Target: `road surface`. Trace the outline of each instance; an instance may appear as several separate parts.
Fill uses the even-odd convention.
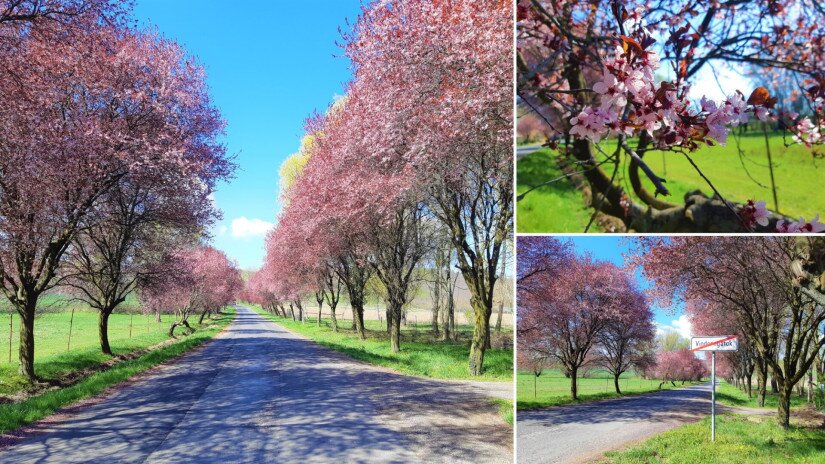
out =
[[[510,462],[512,454],[512,431],[498,416],[486,395],[477,393],[483,386],[435,381],[400,375],[352,360],[287,331],[250,310],[239,306],[235,321],[206,346],[108,394],[105,398],[53,419],[35,424],[33,432],[0,451],[1,463],[103,463],[122,462],[169,463],[212,462],[216,463],[257,462]]]
[[[528,146],[517,146],[517,161],[528,155],[540,149],[545,148],[540,145],[532,145]]]
[[[517,413],[518,464],[543,463],[577,463],[597,461],[607,451],[621,448],[683,424],[698,420],[710,413],[710,381],[695,386],[618,399],[584,403]]]

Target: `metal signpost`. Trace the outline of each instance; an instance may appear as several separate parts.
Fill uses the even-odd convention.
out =
[[[715,442],[715,390],[716,382],[715,369],[716,351],[737,351],[738,347],[738,340],[736,335],[730,336],[698,337],[691,338],[691,351],[710,351],[712,358],[712,388],[711,431],[711,440]]]

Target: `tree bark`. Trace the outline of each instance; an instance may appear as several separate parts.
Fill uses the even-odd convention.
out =
[[[767,366],[763,361],[757,360],[757,376],[758,398],[758,407],[765,407],[765,402],[767,391]]]
[[[618,395],[620,395],[622,394],[620,388],[619,380],[620,374],[614,374],[614,382],[615,390]]]
[[[400,333],[401,317],[402,308],[400,303],[393,298],[388,298],[390,306],[388,313],[392,318],[390,322],[390,328],[391,350],[394,353],[400,352],[400,341],[401,335]]]
[[[353,314],[353,321],[355,325],[355,329],[359,336],[359,339],[364,340],[366,339],[365,333],[364,320],[364,310],[363,301],[356,301],[351,303]]]
[[[199,316],[198,325],[202,325],[203,323],[203,321],[208,311],[207,309],[204,309]]]
[[[793,386],[788,382],[779,389],[778,408],[778,421],[780,426],[787,430],[789,428],[790,406],[790,402],[793,391]]]
[[[578,368],[574,366],[570,370],[571,391],[571,395],[573,400],[578,400],[577,383],[577,370]]]
[[[336,307],[334,306],[330,306],[331,317],[331,321],[333,330],[333,332],[337,333],[338,331],[338,326],[336,314]]]
[[[481,375],[483,372],[483,365],[486,348],[489,346],[489,313],[485,304],[474,296],[471,301],[475,316],[473,337],[471,342],[469,360],[469,371],[471,375]]]
[[[104,354],[111,355],[113,354],[110,345],[108,337],[108,323],[110,312],[102,309],[99,313],[99,338],[100,342],[101,350]]]
[[[23,310],[20,314],[21,321],[20,328],[20,343],[19,352],[20,366],[19,371],[21,375],[25,376],[28,381],[33,382],[36,378],[34,368],[34,351],[35,347],[34,328],[34,319],[36,303],[36,298],[35,301],[27,301],[24,306]]]
[[[495,329],[496,333],[500,333],[501,331],[502,325],[502,321],[504,304],[503,297],[502,299],[499,303],[499,305],[496,323],[495,325]]]

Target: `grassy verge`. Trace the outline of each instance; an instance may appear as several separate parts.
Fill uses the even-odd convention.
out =
[[[756,388],[756,383],[754,382],[753,396],[749,399],[747,393],[724,381],[720,381],[717,385],[716,392],[716,397],[718,402],[729,406],[754,408],[758,408],[758,400]],[[765,400],[765,409],[771,409],[776,410],[778,407],[778,394],[770,393],[770,387],[769,385]],[[791,396],[791,408],[800,407],[807,404],[806,397],[795,394]]]
[[[734,136],[729,137],[727,146],[703,147],[690,156],[728,200],[743,202],[749,199],[765,200],[769,209],[774,209],[764,137],[760,132],[741,136],[738,149]],[[818,195],[812,186],[819,185],[822,166],[803,145],[785,146],[781,135],[772,135],[770,139],[780,212],[793,217],[803,216],[808,218],[825,212],[825,196]],[[580,194],[569,181],[563,180],[535,190],[517,204],[518,232],[582,232],[590,216],[590,208],[585,208]],[[686,192],[699,189],[709,195],[713,192],[684,156],[671,153],[649,152],[644,159],[654,172],[667,179],[667,185],[672,194],[668,200],[680,204]],[[536,185],[562,175],[556,167],[550,150],[544,149],[533,153],[518,161],[517,191],[521,193],[531,185]],[[619,173],[618,183],[632,193],[623,168]],[[612,153],[615,148],[615,140],[607,140],[601,144],[605,152]],[[651,182],[643,176],[643,182],[649,191],[653,191]],[[612,165],[604,167],[612,173]]]
[[[253,310],[288,329],[304,335],[319,344],[365,362],[390,368],[405,374],[442,379],[463,379],[505,381],[512,380],[513,360],[512,350],[500,349],[487,349],[485,356],[485,371],[482,376],[470,377],[468,370],[469,346],[465,343],[451,342],[435,340],[425,331],[417,327],[402,330],[401,352],[392,354],[386,332],[381,329],[381,323],[377,321],[366,321],[367,340],[360,340],[356,334],[339,321],[339,333],[333,333],[329,325],[329,321],[322,319],[322,326],[318,327],[315,321],[298,322],[271,314],[263,310],[258,306],[252,305]]]
[[[508,400],[502,399],[493,399],[492,402],[499,407],[499,414],[503,420],[512,426],[514,423],[514,417],[513,402]]]
[[[36,318],[35,325],[35,372],[42,380],[51,381],[75,372],[94,367],[113,359],[100,351],[98,333],[98,312],[78,309],[72,314],[64,309],[59,312],[46,312]],[[162,315],[161,322],[156,322],[154,316],[135,315],[116,313],[110,316],[109,325],[110,345],[115,355],[125,355],[160,343],[168,339],[167,330],[173,319],[173,315]],[[19,319],[16,314],[11,316],[12,336],[9,342],[9,313],[0,316],[0,326],[6,330],[0,330],[0,345],[3,354],[0,360],[0,396],[14,395],[27,389],[29,385],[24,377],[18,373]],[[68,332],[71,325],[71,340]]]
[[[132,376],[180,355],[210,339],[231,321],[234,316],[234,310],[229,308],[221,315],[212,320],[210,324],[197,329],[193,334],[183,337],[172,343],[160,347],[136,358],[117,363],[110,368],[94,373],[76,384],[57,390],[47,392],[17,403],[0,404],[0,433],[8,432],[52,414],[61,408],[83,399],[96,395],[111,386],[128,379]]]
[[[643,379],[637,376],[628,375],[620,377],[620,388],[623,395],[618,395],[615,391],[612,375],[604,371],[594,371],[587,378],[578,378],[577,387],[579,399],[574,402],[570,393],[570,379],[563,376],[559,370],[545,370],[537,380],[533,374],[528,372],[519,372],[517,376],[517,410],[523,410],[534,409],[613,398],[635,395],[660,391],[659,386],[661,382],[657,380]],[[660,390],[667,390],[695,384],[697,382],[677,382],[675,386],[670,383],[663,384]]]
[[[639,464],[643,463],[672,464],[721,463],[729,464],[740,463],[785,463],[812,464],[825,462],[825,430],[795,426],[786,431],[777,425],[773,417],[763,417],[725,414],[717,417],[716,442],[710,442],[710,419],[706,418],[700,422],[683,426],[659,435],[629,450],[607,453],[605,462],[615,464]]]

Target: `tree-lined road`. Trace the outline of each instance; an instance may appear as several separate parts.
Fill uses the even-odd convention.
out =
[[[511,462],[512,431],[498,416],[479,382],[475,389],[467,389],[467,383],[437,381],[404,376],[352,360],[290,333],[248,309],[240,306],[235,322],[206,346],[154,371],[151,375],[116,390],[107,397],[56,419],[35,424],[33,432],[0,451],[0,463],[49,462],[222,462]]]
[[[540,410],[519,412],[517,427],[519,464],[542,463],[579,463],[596,461],[603,456],[604,452],[621,448],[683,424],[701,419],[710,413],[710,382],[699,385],[638,396],[557,407]]]

